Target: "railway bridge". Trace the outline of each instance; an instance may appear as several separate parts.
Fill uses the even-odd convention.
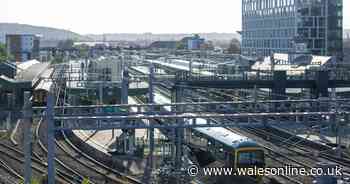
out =
[[[282,100],[286,93],[286,89],[309,89],[314,98],[325,97],[329,97],[330,89],[341,88],[350,88],[350,72],[342,69],[329,70],[324,69],[312,70],[314,69],[306,70],[291,70],[285,71],[277,70],[273,71],[251,70],[247,70],[237,71],[233,74],[219,74],[214,71],[198,70],[189,69],[187,66],[172,66],[176,64],[173,64],[157,62],[153,61],[152,65],[167,70],[173,69],[172,70],[171,74],[157,73],[154,76],[154,81],[161,85],[165,83],[167,87],[172,86],[195,88],[237,89],[249,89],[260,88],[270,89],[273,94],[279,94],[280,96],[274,98]],[[133,68],[139,75],[131,76],[134,78],[147,81],[149,77],[149,72],[142,69]]]
[[[321,70],[319,71],[306,71],[300,74],[296,75],[289,71],[280,71],[264,72],[260,71],[242,72],[241,74],[233,75],[210,75],[212,76],[197,74],[190,74],[187,72],[178,72],[175,78],[175,85],[186,87],[200,87],[224,89],[243,89],[266,88],[271,89],[273,94],[280,94],[281,96],[275,98],[283,98],[286,94],[286,89],[291,88],[304,88],[309,89],[316,98],[321,97],[329,97],[329,89],[336,88],[345,88],[350,87],[350,73],[347,71],[325,71]]]

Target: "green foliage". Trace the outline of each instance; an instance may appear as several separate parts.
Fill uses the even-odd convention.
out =
[[[93,99],[93,97],[91,97],[81,96],[80,99],[80,103],[83,105],[90,105],[94,104],[93,101],[97,98]]]
[[[32,178],[31,183],[32,184],[41,184],[42,182],[41,183],[40,179]],[[24,184],[24,181],[23,180],[18,183],[20,184]]]
[[[230,43],[229,48],[227,50],[228,53],[231,54],[240,54],[240,48],[241,50],[240,45],[240,44],[239,40],[235,39],[232,39]]]
[[[87,45],[83,45],[85,44],[77,46],[75,47],[77,48],[79,52],[79,56],[82,58],[84,58],[88,56],[89,50],[89,46]]]
[[[52,64],[56,64],[63,63],[63,58],[61,57],[56,57],[52,60]]]
[[[61,40],[58,44],[58,48],[65,50],[68,50],[73,48],[74,44],[74,40],[70,39],[62,41]]]
[[[85,178],[84,178],[82,182],[82,184],[89,184],[90,183],[89,179]]]
[[[7,60],[8,58],[5,45],[0,43],[0,62]]]
[[[176,43],[176,49],[180,50],[185,49],[185,44],[181,41],[180,41]]]
[[[34,178],[33,180],[32,178],[31,184],[40,184],[40,180]]]

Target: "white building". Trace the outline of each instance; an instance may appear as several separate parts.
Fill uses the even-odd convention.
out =
[[[273,56],[274,64],[272,64],[272,62],[271,57],[265,57],[263,61],[258,61],[251,67],[253,70],[268,71],[272,70],[279,71],[287,71],[295,73],[302,73],[306,70],[315,69],[322,69],[332,64],[334,60],[329,56],[304,55],[300,55],[296,57],[293,57],[287,54],[275,53]]]
[[[109,57],[104,57],[102,56],[97,59],[93,60],[90,61],[89,68],[90,72],[96,73],[100,73],[102,75],[94,76],[88,76],[91,77],[95,77],[95,80],[100,80],[113,81],[113,82],[117,81],[121,81],[122,73],[122,59],[119,57],[115,56]]]

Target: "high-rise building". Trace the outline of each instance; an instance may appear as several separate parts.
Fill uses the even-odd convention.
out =
[[[8,34],[10,35],[6,35],[6,41],[7,53],[14,57],[15,62],[16,61],[21,62],[33,59],[39,59],[40,43],[40,38],[38,35],[26,34]]]
[[[274,53],[291,53],[300,52],[300,48],[307,49],[302,52],[308,52],[315,55],[320,55],[335,56],[342,61],[343,35],[343,0],[242,0],[242,54],[248,56],[268,56]]]
[[[185,49],[192,50],[197,50],[201,49],[201,48],[205,42],[205,39],[200,37],[198,34],[196,34],[193,36],[185,37],[180,41]]]

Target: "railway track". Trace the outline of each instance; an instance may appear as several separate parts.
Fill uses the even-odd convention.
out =
[[[2,155],[6,156],[6,161],[13,171],[22,176],[24,175],[24,160],[23,143],[24,145],[23,138],[23,128],[21,122],[16,132],[13,132],[12,138],[1,141],[0,145],[1,149],[4,153]],[[47,176],[47,163],[44,155],[40,153],[37,149],[33,149],[32,150],[32,161],[33,179],[38,180],[46,180]],[[73,180],[73,176],[71,170],[61,167],[56,169],[57,175],[56,182],[66,184],[66,183],[70,184],[74,184]],[[32,140],[32,144],[33,148],[36,148],[37,144],[36,144],[35,140]],[[12,141],[15,140],[15,142]],[[23,178],[20,179],[23,180]]]
[[[63,140],[55,140],[56,146],[57,147],[55,160],[56,164],[56,182],[64,184],[73,184],[82,183],[85,178],[91,179],[90,184],[107,182],[111,183],[132,184],[139,184],[141,182],[134,178],[128,176],[114,169],[108,167],[100,163],[87,155],[72,144],[64,133],[62,134]],[[23,128],[20,128],[11,136],[12,140],[1,140],[0,145],[0,168],[7,172],[7,178],[11,177],[21,181],[23,180],[24,170],[24,154],[22,150],[23,146]],[[40,131],[41,125],[41,121],[36,127],[34,139],[33,143],[32,160],[33,178],[40,178],[44,175],[46,178],[47,170],[47,166],[46,157],[47,155],[45,131]],[[0,178],[0,183],[3,179],[2,178],[5,173],[1,173]],[[92,181],[97,178],[104,178],[103,181],[97,179],[97,182]],[[89,177],[92,175],[97,175],[94,177]],[[15,184],[19,182],[11,182]],[[8,145],[14,145],[14,147]],[[6,159],[6,162],[2,161]],[[17,135],[15,139],[15,134]]]
[[[24,180],[24,178],[11,166],[3,160],[0,160],[0,168],[1,168],[3,172],[0,171],[1,174],[0,179],[0,183],[5,183],[7,184],[18,183]]]
[[[10,159],[12,163],[11,165],[16,165],[9,168],[14,171],[13,172],[18,174],[19,176],[24,173],[23,167],[25,162],[24,157],[24,153],[20,150],[16,148],[7,145],[3,143],[0,143],[1,148],[2,148],[0,152],[1,153],[1,157],[3,157],[7,158],[6,161],[7,159],[10,163]],[[32,160],[32,168],[34,173],[33,174],[39,178],[46,175],[46,172],[47,164],[41,160],[37,158],[33,157]],[[57,169],[57,177],[58,175],[57,182],[60,183],[64,183],[75,184],[71,182],[72,177],[71,174],[61,170],[62,169]],[[14,170],[19,170],[19,172],[18,172]]]
[[[0,179],[0,183],[7,183],[11,184],[14,183],[18,183],[24,179],[16,170],[16,168],[9,164],[9,160],[1,159],[0,160]],[[14,133],[13,130],[8,130],[5,134],[0,137],[0,141],[3,142],[5,142],[9,140],[11,141],[13,138]],[[12,129],[16,129],[18,122],[17,123],[15,128]]]
[[[268,167],[284,167],[288,165],[296,167],[301,167],[305,168],[310,169],[314,166],[310,165],[314,162],[308,158],[305,158],[305,156],[297,154],[295,154],[295,152],[288,149],[284,150],[275,145],[269,141],[263,141],[257,138],[254,138],[254,136],[248,135],[248,137],[252,138],[260,144],[267,152],[266,156],[271,160],[273,161],[271,165]],[[304,180],[309,180],[310,182],[315,178],[306,178],[298,176],[292,176],[280,175],[279,177],[286,179],[291,182],[294,183],[298,184],[302,184],[306,181]],[[230,130],[237,133],[246,135],[247,137],[247,132],[243,132],[241,129],[237,129],[229,128],[229,130]]]
[[[60,140],[55,139],[55,143],[57,147],[57,156],[56,161],[60,166],[64,163],[68,163],[75,170],[83,174],[75,173],[80,181],[84,178],[89,179],[91,184],[96,183],[101,183],[105,182],[114,183],[118,183],[122,184],[127,183],[142,183],[137,180],[131,177],[127,176],[120,172],[110,168],[97,161],[93,158],[89,156],[82,151],[78,149],[75,145],[71,143],[67,136],[64,132],[60,132]],[[47,150],[44,141],[43,143],[39,138],[40,142],[40,146],[43,151],[47,154]],[[37,129],[37,133],[39,136],[39,129]]]
[[[132,184],[139,184],[142,182],[137,179],[127,175],[121,172],[111,168],[99,162],[93,158],[86,154],[72,143],[64,132],[62,132],[65,141],[67,145],[68,145],[73,149],[74,149],[77,154],[83,156],[80,158],[84,158],[85,161],[89,161],[85,163],[91,163],[90,167],[95,168],[96,168],[96,172],[100,172],[99,173],[104,175],[115,182],[125,183]]]
[[[276,182],[281,183],[290,182],[288,183],[300,184],[304,184],[303,182],[293,178],[294,177],[286,176],[275,176],[272,178],[272,177],[268,179],[274,179],[273,180],[276,184]],[[273,158],[277,161],[281,163],[282,163],[282,166],[285,166],[283,165],[285,162],[280,161],[282,160],[277,160],[276,158],[272,157]],[[137,101],[141,103],[143,103],[143,101],[139,99]],[[266,181],[263,183],[271,183],[270,181]],[[162,93],[162,92],[160,93],[164,95],[166,93]],[[160,89],[157,90],[161,91]],[[167,97],[169,97],[168,95]]]
[[[288,137],[282,136],[283,133],[273,128],[269,129],[272,131],[262,129],[258,130],[255,128],[250,127],[248,131],[250,131],[261,137],[265,139],[267,138],[272,141],[276,143],[278,146],[282,147],[287,148],[293,151],[297,154],[309,156],[308,157],[315,160],[315,162],[321,162],[323,161],[332,162],[342,167],[345,174],[350,175],[350,160],[347,158],[341,158],[334,156],[335,154],[334,150],[330,148],[328,149],[324,149],[324,146],[319,146],[317,150],[317,145],[313,145],[312,143],[301,138],[296,137],[291,135]],[[314,146],[311,147],[309,146],[310,144]],[[286,132],[285,135],[288,135]]]
[[[65,132],[61,131],[56,133],[55,139],[56,151],[55,149],[56,155],[55,162],[57,163],[56,167],[61,167],[69,171],[73,177],[73,181],[77,183],[81,183],[84,179],[88,179],[90,184],[108,183],[125,184],[123,183],[133,184],[137,184],[141,183],[141,182],[116,170],[106,166],[88,155],[81,150],[72,143],[69,139]],[[43,157],[47,155],[47,135],[45,130],[47,129],[47,124],[40,121],[36,129],[36,138],[38,142],[38,149],[42,152],[37,154]],[[60,88],[57,90],[59,95],[61,91],[64,91],[64,99],[66,99],[66,88]],[[56,104],[63,103],[66,101],[59,98],[57,97]]]
[[[61,168],[67,170],[71,173],[72,179],[71,177],[73,183],[80,183],[85,179],[83,178],[88,178],[87,175],[85,175],[81,174],[81,169],[79,173],[79,168],[74,168],[70,166],[68,166],[67,162],[66,162],[59,157],[58,158],[57,153],[58,151],[56,150],[56,156],[55,160],[56,164],[56,168]],[[37,149],[35,149],[37,154],[38,155],[43,158],[47,159],[47,153],[48,153],[45,145],[41,139],[43,137],[40,135],[41,121],[39,121],[35,132],[35,136],[37,140]],[[94,184],[95,183],[90,181],[90,184]],[[72,161],[70,163],[77,163]],[[79,167],[79,165],[75,165],[78,167]],[[44,137],[45,139],[47,138],[45,137]]]
[[[277,143],[279,142],[285,144],[282,146],[288,147],[285,145],[292,146],[300,150],[300,152],[294,152],[301,156],[309,155],[313,153],[319,153],[319,157],[323,158],[322,162],[323,161],[331,161],[335,163],[339,164],[345,167],[349,168],[350,160],[348,156],[343,154],[343,157],[347,157],[345,158],[338,158],[334,156],[335,154],[334,150],[330,146],[326,145],[324,145],[300,138],[294,136],[288,133],[283,131],[279,131],[276,129],[272,129],[276,133],[272,133],[270,132],[265,130],[260,133],[260,136],[264,136],[269,135],[276,138],[277,136]],[[237,100],[241,98],[239,97],[223,93],[224,92],[217,91],[216,94],[219,94],[215,96],[218,96],[227,95],[232,99]],[[309,156],[309,158],[314,160],[314,156],[312,155],[313,156]],[[302,145],[297,145],[294,143],[302,143]],[[259,132],[259,130],[255,129],[255,133]]]
[[[350,159],[349,155],[348,155],[343,152],[341,152],[341,157],[343,158],[336,157],[337,153],[335,149],[336,147],[318,143],[316,142],[293,135],[286,131],[272,126],[273,127],[269,127],[269,129],[270,135],[274,136],[278,138],[287,140],[292,143],[295,142],[299,143],[300,147],[304,147],[304,150],[312,150],[317,151],[322,153],[321,155],[330,159],[334,160],[338,160],[342,162],[346,162],[346,163],[350,164]],[[298,145],[299,144],[295,145],[298,146]]]
[[[270,143],[271,147],[269,147],[265,146],[265,148],[269,153],[268,157],[275,162],[278,166],[293,165],[297,166],[311,169],[315,164],[315,162],[314,158],[307,157],[305,151],[302,153],[287,149],[282,152],[281,151],[278,147]],[[196,90],[198,94],[202,94],[201,96],[205,95],[205,97],[200,99],[205,99],[209,100],[214,98],[217,99],[220,97],[219,99],[241,100],[242,98],[240,96],[236,96],[232,94],[228,95],[220,91],[214,91],[214,93],[209,93],[212,95],[209,95],[207,90],[204,91],[200,89]],[[290,183],[302,184],[305,183],[306,178],[287,176],[278,176],[280,177],[284,180],[289,182]],[[169,93],[167,89],[157,87],[156,90],[163,95],[167,96],[169,99]],[[310,184],[314,178],[310,177],[309,179],[308,177]],[[239,130],[240,134],[246,135],[246,133],[247,132],[243,133]],[[224,95],[228,96],[228,98],[223,98],[223,94]],[[293,159],[292,156],[287,156],[289,155],[293,155]],[[269,142],[265,140],[265,142],[269,143]],[[262,98],[261,95],[258,97]],[[275,151],[275,150],[279,150],[280,151]],[[249,108],[251,107],[246,107]]]
[[[311,169],[311,163],[313,163],[313,160],[309,159],[307,165],[305,162],[305,158],[302,154],[298,155],[300,157],[297,159],[288,157],[282,153],[274,150],[280,150],[276,147],[272,148],[265,146],[264,145],[265,149],[271,154],[267,155],[269,159],[273,160],[276,165],[276,166],[273,167],[279,166],[277,167],[283,167],[286,165],[292,165],[305,167]],[[309,183],[311,183],[313,179],[314,178],[310,178],[306,179],[306,178],[298,176],[291,176],[282,175],[278,176],[272,176],[268,178],[272,179],[281,183],[286,183],[284,182],[299,184],[304,184],[307,179]],[[246,133],[242,133],[242,131],[237,131],[237,129],[227,128],[234,132],[239,134],[246,135]],[[232,99],[237,100],[240,98],[232,95],[228,96]],[[213,94],[217,94],[222,95],[222,92],[216,92]],[[303,160],[304,162],[300,161],[298,160]],[[207,97],[203,98],[204,99]]]

